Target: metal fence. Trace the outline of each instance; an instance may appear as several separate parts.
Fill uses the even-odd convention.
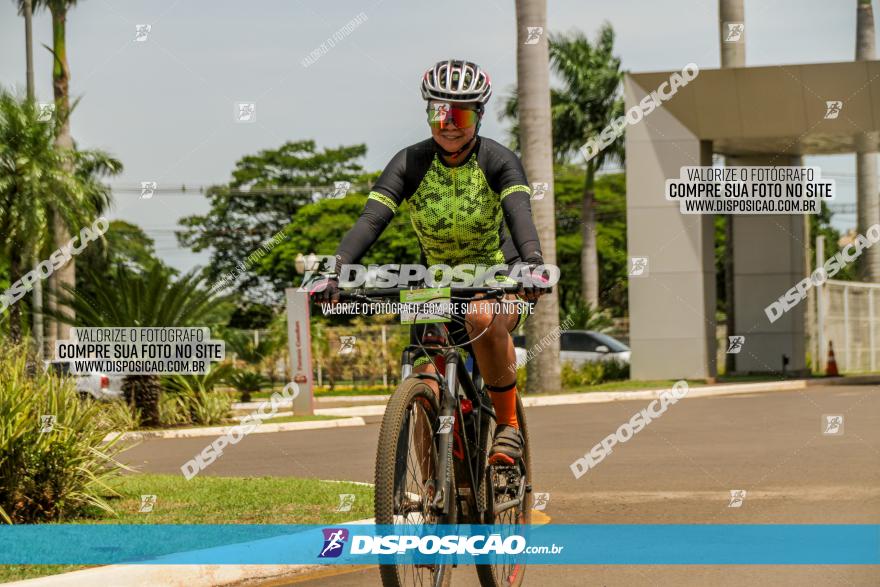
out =
[[[848,372],[859,372],[876,371],[880,365],[880,314],[880,284],[828,280],[823,287],[816,288],[819,293],[818,308],[818,346],[820,363],[823,371],[827,362],[827,352],[829,340],[833,345],[838,370]]]

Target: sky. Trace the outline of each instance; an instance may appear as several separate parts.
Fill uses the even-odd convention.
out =
[[[497,117],[500,100],[516,83],[516,36],[513,0],[447,0],[441,3],[418,0],[253,0],[247,3],[224,0],[81,0],[68,16],[68,46],[72,95],[80,101],[72,117],[72,135],[81,148],[102,148],[123,161],[125,172],[110,180],[116,201],[109,217],[137,223],[156,241],[159,257],[181,270],[208,263],[208,256],[177,247],[173,232],[180,217],[208,211],[207,201],[191,188],[226,182],[238,158],[291,140],[314,139],[320,148],[365,143],[369,149],[363,163],[368,170],[380,170],[397,150],[428,136],[418,85],[423,70],[442,58],[457,57],[475,61],[491,73],[495,92],[480,133],[506,143],[505,125]],[[702,68],[718,68],[717,0],[548,0],[548,30],[556,32],[582,30],[592,37],[604,21],[616,30],[616,49],[624,69],[635,72],[674,70],[692,61]],[[856,0],[745,0],[747,66],[850,61],[854,57]],[[0,2],[0,85],[25,91],[24,25],[12,1]],[[51,46],[51,21],[42,11],[34,19],[35,70],[37,99],[51,102],[51,55],[42,45]],[[855,202],[855,156],[806,157],[805,165],[819,165],[838,182],[838,204]],[[356,16],[354,29],[314,62],[304,67],[302,60]],[[237,102],[255,102],[255,121],[247,125],[234,121]],[[140,199],[141,181],[157,181],[159,190],[152,199]],[[855,225],[854,214],[837,214],[834,225],[845,230]],[[136,42],[136,26],[150,25],[145,41]],[[169,193],[183,184],[191,187],[187,194]],[[880,10],[874,0],[874,13],[880,21]]]

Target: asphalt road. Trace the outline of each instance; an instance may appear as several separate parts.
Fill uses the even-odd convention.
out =
[[[880,523],[880,389],[876,386],[813,387],[807,390],[682,400],[626,443],[618,446],[603,462],[580,479],[575,479],[568,465],[648,403],[641,401],[531,408],[527,410],[533,449],[534,491],[551,493],[545,512],[555,524],[701,523]],[[366,427],[251,435],[223,455],[202,474],[246,476],[267,475],[372,481],[378,423],[374,418]],[[570,567],[534,566],[527,569],[527,585],[806,585],[880,586],[880,567],[838,566],[591,566]],[[124,454],[130,465],[152,472],[179,473],[179,466],[207,444],[204,438],[148,441]],[[311,578],[273,582],[264,585],[312,584],[342,586],[379,584],[377,567],[355,568],[341,567]],[[843,435],[822,435],[824,414],[844,415]],[[463,567],[453,575],[453,585],[478,585],[474,571]],[[748,491],[741,508],[728,507],[731,489]]]

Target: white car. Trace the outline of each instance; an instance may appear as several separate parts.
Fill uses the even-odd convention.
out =
[[[122,398],[122,383],[125,377],[116,375],[109,375],[97,372],[74,374],[70,372],[70,363],[66,361],[44,361],[45,369],[51,369],[56,375],[69,376],[75,378],[76,388],[81,397],[89,397],[96,400],[108,401]]]
[[[631,353],[629,347],[611,336],[594,331],[582,330],[570,330],[561,332],[560,343],[560,362],[570,362],[576,367],[584,363],[615,360],[629,365]],[[525,342],[525,337],[521,335],[516,335],[514,341],[517,365],[526,364],[528,352]]]

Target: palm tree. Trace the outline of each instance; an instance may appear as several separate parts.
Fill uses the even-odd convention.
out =
[[[25,264],[35,257],[47,253],[52,241],[49,219],[53,214],[69,232],[78,232],[80,228],[91,224],[110,201],[109,189],[98,180],[98,176],[120,172],[123,167],[119,161],[100,151],[77,151],[57,148],[51,124],[40,121],[40,112],[35,101],[19,99],[7,92],[0,90],[0,250],[10,258],[11,279],[13,283],[30,270]],[[10,334],[15,342],[21,337],[21,308],[14,304],[10,310]]]
[[[64,324],[88,327],[183,327],[208,326],[223,323],[231,312],[229,305],[215,293],[204,287],[204,278],[195,270],[175,280],[173,276],[161,266],[157,265],[139,275],[122,266],[117,268],[117,279],[98,290],[94,299],[67,285],[59,296],[59,304],[71,308],[70,312],[55,311],[54,317]],[[143,424],[147,426],[160,425],[159,406],[162,391],[158,375],[133,375],[124,377],[123,394],[128,402],[140,411]],[[88,278],[98,280],[104,277],[95,275]]]
[[[71,111],[69,88],[70,72],[67,55],[66,34],[67,14],[76,4],[78,0],[32,0],[34,12],[42,8],[47,8],[51,14],[53,46],[50,50],[53,55],[53,90],[57,120],[55,140],[58,148],[73,150],[74,145],[70,130],[69,116]],[[48,308],[54,311],[55,302],[52,293],[58,290],[58,284],[64,284],[73,288],[75,284],[75,262],[72,258],[67,264],[49,278],[49,291]],[[57,247],[70,239],[71,232],[60,214],[53,214],[49,219]],[[59,335],[63,339],[69,338],[69,332],[66,326],[53,324],[50,320],[47,328],[48,332],[47,343],[50,348],[54,348],[54,342]],[[17,0],[21,11],[24,11],[24,0]],[[73,168],[69,166],[68,171],[72,172]]]
[[[529,28],[534,32],[546,29],[546,0],[516,0],[517,31],[517,81],[519,97],[518,120],[523,166],[531,182],[546,182],[549,188],[544,198],[536,201],[533,211],[537,228],[541,238],[545,263],[556,264],[555,206],[553,192],[553,153],[550,98],[548,48],[546,36],[542,34],[535,44],[529,34]],[[533,360],[528,369],[527,388],[529,392],[558,391],[561,387],[561,376],[558,338],[550,337],[551,341]],[[546,335],[559,330],[559,293],[554,291],[540,300],[531,319],[526,324],[527,339],[531,345]]]
[[[745,67],[745,41],[731,42],[726,41],[728,34],[727,23],[745,23],[743,0],[719,0],[719,38],[721,62],[721,68],[738,67]],[[724,217],[725,243],[724,276],[725,290],[726,330],[728,335],[736,334],[734,277],[735,279],[734,254],[734,248],[735,240],[733,226],[734,216],[729,214]],[[725,373],[729,375],[736,370],[736,354],[728,352],[725,356]]]
[[[599,133],[624,111],[623,101],[618,91],[623,75],[620,69],[620,59],[613,55],[614,31],[607,23],[601,29],[596,44],[592,47],[586,36],[579,32],[569,35],[551,35],[549,49],[551,64],[564,83],[553,111],[553,149],[561,160],[578,156],[580,147],[589,139]],[[584,300],[589,306],[598,307],[599,301],[598,252],[596,242],[594,179],[596,172],[608,160],[622,161],[624,157],[623,140],[618,140],[586,163],[582,203],[582,266],[581,281]]]
[[[880,196],[878,196],[878,167],[876,150],[870,146],[874,143],[868,133],[861,133],[857,138],[857,186],[858,232],[863,235],[869,226],[880,222]],[[857,18],[856,61],[872,60],[876,58],[874,20],[871,0],[858,0]],[[868,249],[864,252],[860,265],[863,280],[874,282],[880,281],[880,249],[874,250]]]
[[[19,11],[24,20],[25,26],[26,82],[27,100],[35,100],[35,89],[33,69],[32,12],[32,0],[20,0],[19,5]],[[42,359],[44,354],[43,335],[43,318],[42,314],[43,302],[43,289],[41,279],[34,282],[32,303],[33,311],[33,324],[32,331],[38,351],[38,358]]]
[[[549,41],[549,57],[551,66],[563,82],[563,88],[551,88],[551,108],[554,157],[557,163],[576,161],[581,157],[579,148],[625,111],[619,89],[623,74],[620,70],[620,59],[613,55],[614,33],[610,25],[605,24],[600,30],[597,42],[593,46],[583,33],[551,35]],[[585,303],[595,308],[599,303],[598,252],[596,242],[594,179],[597,171],[608,161],[622,162],[624,158],[623,140],[618,140],[586,163],[581,212],[581,229],[583,245],[581,255],[581,292]],[[518,107],[518,97],[515,93],[507,99],[502,115],[506,118],[515,118]],[[515,145],[519,130],[516,123],[512,129]]]

